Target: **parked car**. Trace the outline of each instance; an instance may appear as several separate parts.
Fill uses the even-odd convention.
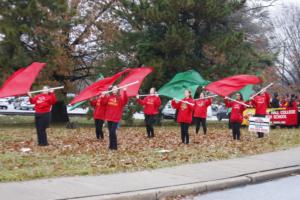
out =
[[[223,119],[229,119],[229,117],[228,108],[224,105],[220,105],[218,109],[218,111],[216,115],[218,120],[221,121]]]
[[[32,104],[28,101],[22,101],[20,104],[20,110],[34,110],[34,105]]]
[[[168,101],[167,103],[162,110],[162,112],[161,112],[164,119],[174,119],[176,114],[176,109],[174,109],[171,105],[171,101]]]
[[[5,98],[1,98],[0,101],[0,109],[5,110],[7,110],[9,105],[9,100]]]

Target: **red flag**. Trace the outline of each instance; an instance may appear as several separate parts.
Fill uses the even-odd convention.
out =
[[[30,91],[31,86],[34,81],[38,75],[40,71],[46,64],[47,63],[42,63],[34,62],[29,66],[25,68],[22,68],[17,71],[11,76],[7,79],[0,90],[0,98],[12,96],[23,95]]]
[[[79,102],[89,99],[98,95],[101,91],[105,91],[119,78],[126,72],[130,70],[127,69],[125,70],[120,72],[110,77],[105,78],[98,81],[85,88],[84,90],[80,92],[80,94],[75,97],[70,103],[72,105]]]
[[[229,77],[228,77],[215,82],[213,82],[209,84],[204,88],[209,91],[224,97],[229,95],[240,90],[246,86],[246,85],[253,84],[257,84],[262,82],[262,81],[259,77],[252,75],[237,75]]]
[[[128,86],[127,90],[127,94],[129,97],[134,96],[136,96],[144,78],[150,73],[154,70],[153,69],[152,67],[142,67],[140,68],[135,68],[131,69],[128,75],[123,79],[119,85],[119,87],[138,81],[138,82],[139,83]]]

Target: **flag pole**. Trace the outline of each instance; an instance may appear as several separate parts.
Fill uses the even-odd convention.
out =
[[[160,96],[160,94],[156,93],[158,94],[150,94],[138,95],[140,97],[153,96]]]
[[[139,81],[134,81],[136,82],[129,83],[125,85],[111,90],[102,92],[102,94],[106,94],[111,92],[114,91],[125,88],[132,85],[139,83]]]
[[[60,87],[56,87],[50,88],[46,90],[39,90],[28,92],[29,94],[33,94],[42,92],[46,91],[55,90],[63,89],[65,87],[63,86],[58,86]]]
[[[249,105],[244,103],[228,97],[225,97],[225,99],[228,99],[235,102],[245,106],[247,107],[251,107]]]
[[[212,98],[219,96],[217,95],[211,95],[213,96],[209,96],[202,98],[195,99],[193,100],[198,100]]]
[[[274,84],[275,83],[271,83],[265,87],[255,94],[250,97],[250,99],[252,99],[258,95],[262,92],[266,90]]]
[[[187,101],[181,100],[174,98],[177,102],[178,101],[189,104],[190,105],[194,106],[194,104]]]

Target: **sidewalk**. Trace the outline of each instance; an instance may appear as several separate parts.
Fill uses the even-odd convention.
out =
[[[100,199],[157,199],[167,195],[167,194],[196,193],[215,190],[229,187],[245,185],[251,183],[278,177],[296,172],[300,172],[300,147],[293,149],[229,160],[216,161],[205,163],[193,164],[147,171],[96,176],[70,177],[56,178],[30,181],[20,182],[0,183],[0,195],[1,199],[17,200],[22,199],[22,200],[71,199],[93,200]]]

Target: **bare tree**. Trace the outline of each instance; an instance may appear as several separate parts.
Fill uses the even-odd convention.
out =
[[[281,77],[284,84],[291,85],[300,85],[300,7],[294,4],[290,4],[283,7],[281,13],[275,18],[273,23],[274,27],[274,35],[273,33],[274,41],[274,45],[273,43],[274,49],[278,52],[277,67],[277,72]]]

